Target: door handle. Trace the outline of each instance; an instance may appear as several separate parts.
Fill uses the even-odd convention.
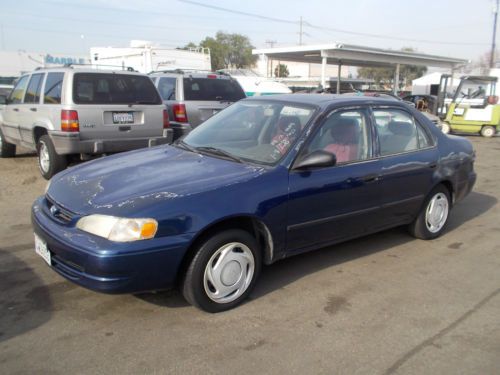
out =
[[[380,176],[377,174],[370,174],[365,176],[364,176],[360,178],[361,181],[367,183],[375,182],[379,180]]]
[[[19,112],[19,109],[17,108],[13,108],[13,111],[18,112]]]
[[[437,166],[437,162],[430,162],[428,165],[430,169],[435,169]]]
[[[37,108],[30,108],[30,111],[36,112],[37,110]]]

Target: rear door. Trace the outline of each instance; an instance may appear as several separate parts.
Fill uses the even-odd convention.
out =
[[[225,76],[213,74],[205,77],[187,77],[183,79],[183,98],[186,108],[188,120],[192,127],[195,127],[231,104],[246,97],[242,89],[236,81]]]
[[[402,108],[374,107],[373,112],[378,138],[380,159],[382,166],[380,180],[382,190],[381,199],[381,212],[376,224],[378,229],[385,227],[406,223],[412,220],[418,212],[424,200],[425,196],[432,186],[434,173],[437,166],[438,152],[432,137],[428,131],[413,116],[410,112]]]
[[[19,128],[23,106],[24,97],[29,80],[29,74],[20,78],[9,96],[8,103],[5,107],[3,115],[3,130],[4,136],[9,137],[15,140],[20,140],[21,138]]]
[[[160,97],[153,83],[149,77],[140,75],[115,73],[75,73],[73,80],[72,97],[78,114],[80,126],[80,136],[81,140],[92,139],[101,139],[161,137],[163,133],[163,111],[164,107]]]
[[[44,73],[37,73],[31,75],[30,81],[29,81],[24,99],[24,104],[20,114],[20,118],[19,122],[21,139],[27,143],[34,143],[33,134],[33,126],[39,117],[38,113],[41,94],[41,90],[44,76]]]

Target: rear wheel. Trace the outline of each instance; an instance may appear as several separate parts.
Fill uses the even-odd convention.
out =
[[[248,232],[237,229],[232,229],[215,234],[202,243],[187,270],[182,287],[184,296],[188,302],[201,309],[213,313],[228,310],[240,304],[246,299],[253,288],[260,273],[261,265],[261,254],[256,241]]]
[[[443,185],[439,185],[435,188],[434,188],[428,196],[419,214],[412,224],[410,224],[409,229],[410,232],[414,237],[427,240],[436,238],[442,234],[447,222],[451,205],[450,194],[447,188]]]
[[[495,127],[491,126],[483,126],[481,129],[481,135],[484,137],[492,137],[495,135],[496,131]]]
[[[14,157],[16,152],[16,145],[6,142],[2,132],[0,128],[0,157],[3,158],[7,158]]]
[[[37,148],[39,167],[41,173],[44,178],[48,180],[54,175],[60,171],[66,168],[67,164],[67,160],[66,156],[57,154],[57,153],[51,139],[48,135],[42,135],[37,144]]]
[[[445,134],[450,134],[451,132],[451,128],[449,124],[444,122],[443,121],[441,128],[442,132]]]

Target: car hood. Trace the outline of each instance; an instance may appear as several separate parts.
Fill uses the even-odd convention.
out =
[[[129,212],[131,208],[136,212],[166,200],[173,200],[192,195],[239,183],[243,183],[263,173],[266,169],[186,151],[170,146],[161,146],[149,149],[136,151],[95,160],[67,170],[53,177],[47,195],[59,205],[77,214],[101,213],[114,214]]]

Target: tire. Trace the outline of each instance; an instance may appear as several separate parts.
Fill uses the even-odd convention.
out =
[[[451,126],[447,123],[443,122],[441,126],[441,129],[444,134],[450,134],[451,132]]]
[[[229,310],[241,304],[249,295],[259,277],[262,265],[261,258],[261,252],[255,238],[245,231],[237,229],[233,229],[217,233],[204,241],[199,247],[186,272],[182,286],[182,291],[186,300],[193,305],[207,312],[214,313]]]
[[[446,226],[448,220],[451,207],[451,203],[450,194],[447,188],[443,185],[437,185],[431,192],[426,199],[416,219],[409,226],[409,231],[414,237],[425,240],[429,240],[439,237],[443,232]],[[432,209],[435,213],[430,213]]]
[[[495,127],[491,126],[484,126],[481,128],[481,132],[480,132],[483,137],[491,138],[492,137],[495,135],[496,131]]]
[[[16,145],[6,142],[2,132],[0,128],[0,157],[3,158],[10,158],[15,156],[16,152]]]
[[[62,155],[58,155],[50,138],[47,134],[40,137],[40,138],[37,144],[38,162],[39,168],[42,175],[47,181],[54,175],[60,171],[66,168],[67,164],[67,160],[66,156]]]

